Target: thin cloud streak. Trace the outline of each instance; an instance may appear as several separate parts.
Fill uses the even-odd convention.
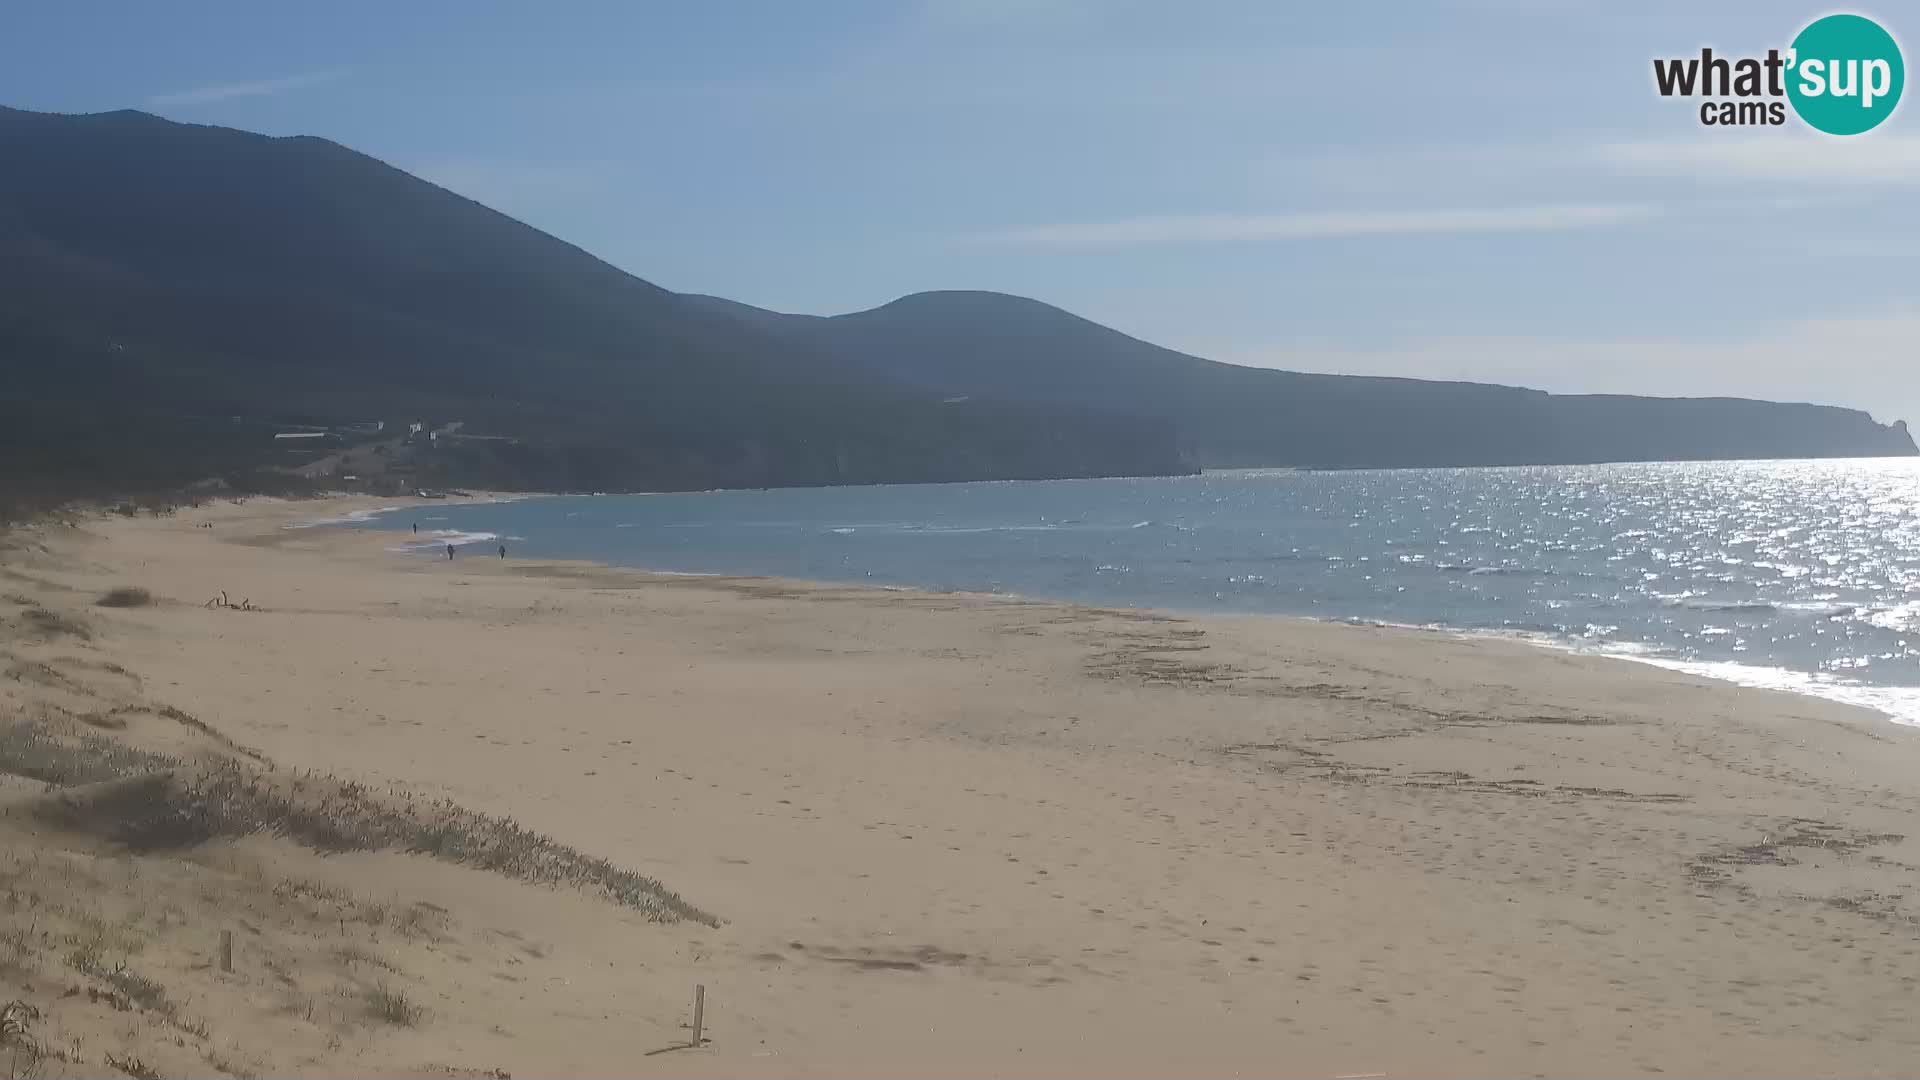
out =
[[[144,102],[147,106],[160,108],[209,104],[236,98],[268,96],[334,81],[347,77],[351,73],[349,69],[330,69],[276,79],[213,85],[150,97]]]
[[[1592,155],[1600,164],[1619,172],[1703,180],[1737,179],[1834,183],[1920,183],[1920,136],[1884,133],[1852,139],[1776,135],[1760,137],[1606,143],[1593,148]]]
[[[1151,216],[1106,222],[1035,225],[989,231],[961,238],[964,245],[975,246],[1077,249],[1411,235],[1545,231],[1597,228],[1646,221],[1659,215],[1659,208],[1642,204],[1562,205],[1463,210],[1326,212],[1268,215],[1179,215]]]

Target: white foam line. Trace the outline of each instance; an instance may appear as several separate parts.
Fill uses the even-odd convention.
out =
[[[427,504],[409,504],[388,506],[350,511],[338,516],[298,521],[284,524],[282,529],[301,529],[328,526],[367,524],[379,516],[409,509],[417,509]],[[520,494],[504,494],[473,497],[458,500],[450,505],[498,505],[518,502],[539,496]]]
[[[495,542],[503,539],[495,532],[468,532],[443,528],[423,534],[423,539],[388,548],[389,552],[406,553],[439,550],[449,546],[460,547],[472,544]],[[506,539],[520,539],[515,536]]]
[[[1878,686],[1840,681],[1830,676],[1727,662],[1687,661],[1649,655],[1640,656],[1621,654],[1619,658],[1750,687],[1799,694],[1868,709],[1882,714],[1892,721],[1907,726],[1920,726],[1920,687]]]
[[[1725,661],[1694,661],[1660,655],[1647,645],[1614,641],[1601,645],[1581,643],[1543,634],[1426,626],[1416,629],[1437,629],[1466,638],[1497,638],[1574,654],[1635,662],[1751,688],[1793,693],[1870,710],[1904,726],[1920,726],[1920,687],[1871,685],[1844,681],[1828,675]]]
[[[379,508],[355,510],[339,516],[298,521],[284,524],[282,529],[301,529],[326,526],[367,524],[381,514],[396,512],[406,508],[399,506],[389,506]]]

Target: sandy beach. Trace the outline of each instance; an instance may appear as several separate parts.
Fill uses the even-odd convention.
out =
[[[34,528],[0,558],[9,671],[0,705],[17,717],[106,715],[102,706],[176,709],[277,776],[329,775],[402,800],[443,801],[509,819],[660,882],[719,923],[661,922],[593,895],[391,850],[323,854],[268,836],[132,857],[9,813],[6,879],[17,890],[63,865],[103,907],[94,920],[143,928],[128,961],[214,1030],[189,1036],[138,1010],[88,1012],[84,995],[40,1007],[78,1061],[137,1052],[259,1074],[813,1076],[1899,1076],[1919,1060],[1920,731],[1826,701],[1735,687],[1643,665],[1426,632],[1263,618],[1202,617],[758,579],[666,577],[580,564],[393,554],[393,533],[283,526],[375,505],[341,500],[214,505],[161,518],[102,518]],[[404,989],[421,1013],[404,1024],[367,1021],[348,1002],[374,984]],[[180,726],[145,715],[99,737],[178,743]],[[208,943],[227,924],[240,930],[235,972],[209,970]],[[149,589],[154,603],[120,610],[93,604],[116,585]],[[705,1045],[685,1049],[694,985],[706,987]],[[177,890],[184,918],[155,930],[141,910]],[[43,992],[63,977],[57,940],[27,981]],[[31,610],[74,621],[74,633],[25,633]],[[37,782],[4,779],[0,799],[46,799]],[[368,905],[427,914],[355,921]]]

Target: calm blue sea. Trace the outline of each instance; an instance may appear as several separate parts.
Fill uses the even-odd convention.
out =
[[[578,559],[688,573],[753,574],[1017,594],[1117,605],[1381,621],[1521,636],[1544,643],[1671,664],[1738,681],[1814,693],[1873,706],[1920,724],[1920,460],[1651,464],[1493,469],[1214,472],[1199,477],[748,491],[636,496],[554,497],[486,505],[432,505],[377,516],[364,524],[408,533],[397,545],[436,550],[452,540],[476,558],[504,541],[515,556]]]

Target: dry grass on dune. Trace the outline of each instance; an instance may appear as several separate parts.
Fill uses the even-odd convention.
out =
[[[424,1009],[411,999],[404,990],[382,983],[372,988],[367,994],[367,1002],[370,1014],[387,1023],[403,1027],[417,1026],[424,1018]]]
[[[529,882],[587,889],[660,922],[689,921],[712,926],[718,921],[657,881],[580,852],[510,820],[469,810],[447,801],[426,804],[380,797],[364,785],[328,777],[293,777],[231,761],[201,767],[89,733],[54,733],[45,722],[27,721],[0,730],[0,771],[66,789],[34,804],[28,812],[43,823],[100,836],[134,853],[177,851],[219,840],[262,834],[283,837],[323,852],[398,851],[424,855]]]
[[[144,588],[128,586],[120,586],[109,590],[95,601],[96,606],[112,608],[127,608],[150,606],[154,601],[150,592]]]
[[[55,789],[101,783],[148,771],[171,769],[182,763],[177,759],[136,749],[100,736],[78,732],[57,738],[43,721],[18,721],[0,728],[0,773],[35,780]]]
[[[86,601],[31,581],[38,595],[0,595],[0,1080],[83,1075],[248,1077],[359,1060],[385,1034],[471,1023],[470,1006],[429,972],[449,953],[513,982],[520,957],[492,931],[427,900],[358,894],[332,884],[327,855],[385,853],[419,856],[534,885],[577,890],[663,923],[719,923],[657,881],[496,816],[370,788],[350,780],[282,768],[186,711],[148,698],[138,675],[97,653],[118,615],[78,607]],[[156,602],[146,590],[123,586],[98,596],[95,609],[146,607]],[[244,957],[229,973],[217,947],[224,931]],[[429,1074],[505,1076],[503,1071],[432,1067]]]
[[[71,638],[83,642],[91,641],[93,636],[91,628],[79,617],[32,604],[17,616],[17,623],[28,638],[48,643],[63,638]]]
[[[9,1017],[0,1041],[0,1079],[109,1074],[168,1076],[270,1074],[289,1064],[324,1062],[372,1029],[405,1021],[415,1027],[429,1018],[421,999],[436,994],[431,982],[404,970],[409,948],[448,941],[457,928],[450,913],[433,905],[366,898],[310,880],[275,875],[250,858],[217,849],[166,859],[131,857],[104,846],[34,844],[31,834],[0,830],[0,1003]],[[236,975],[221,970],[215,927],[237,926]]]

